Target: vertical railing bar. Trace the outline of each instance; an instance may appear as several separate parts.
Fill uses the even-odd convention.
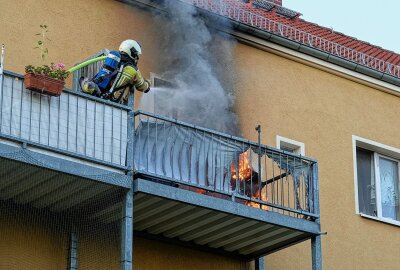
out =
[[[295,171],[296,165],[296,159],[294,156],[293,160],[294,164],[293,165],[293,178],[295,190],[294,189],[295,193],[294,191],[295,199],[295,209],[298,210],[298,204],[299,206],[298,197],[297,183],[295,175],[296,175]],[[296,216],[298,219],[298,215],[296,212]]]
[[[32,127],[32,102],[33,104],[32,97],[32,91],[28,91],[30,92],[30,106],[29,121],[30,125],[29,123],[29,141],[31,141]]]
[[[269,200],[268,195],[268,181],[267,183],[268,177],[268,160],[267,149],[264,148],[264,158],[265,164],[264,162],[265,172],[265,177],[266,181],[265,190],[266,198],[267,202]]]
[[[122,150],[122,137],[123,129],[122,131],[123,120],[122,122],[123,115],[123,111],[124,110],[120,109],[120,140],[119,157],[120,157],[119,160],[119,164],[122,165],[123,165],[122,156],[123,151]]]
[[[102,155],[102,159],[104,162],[105,158],[105,120],[106,108],[104,104],[103,105],[103,110],[102,125],[103,125],[102,130],[103,128],[102,137],[102,149],[103,147]]]
[[[156,126],[155,133],[155,173],[157,176],[157,172],[158,156],[157,151],[158,153],[158,120],[156,117],[155,122],[155,128]]]
[[[252,155],[252,151],[253,153],[251,146],[249,148],[250,158],[249,156],[250,164],[250,193],[251,195],[255,194],[253,192],[253,165],[252,167],[253,162],[252,157],[253,159]],[[259,187],[259,193],[261,194],[262,187],[261,183],[262,182],[258,183]],[[261,174],[261,171],[259,171],[258,174]]]
[[[138,136],[139,148],[142,144],[141,143],[141,130],[137,129],[138,131],[137,130],[138,134]],[[138,157],[139,161],[138,159],[138,165],[142,164],[141,163],[142,158],[141,158],[143,150],[142,149],[138,149],[142,151],[141,152],[137,154],[139,155]],[[138,117],[138,127],[140,126],[142,121],[141,120],[141,114],[139,114]],[[135,123],[136,125],[136,120]],[[134,128],[136,128],[135,126]]]
[[[69,123],[70,107],[70,94],[67,94],[68,98],[67,109],[67,133],[66,135],[67,139],[67,143],[66,148],[68,152],[69,148]]]
[[[24,85],[22,80],[21,84],[22,82],[21,93],[21,98],[20,103],[21,101],[20,108],[20,122],[19,120],[20,127],[19,125],[20,138],[22,138],[22,105],[23,101]]]
[[[3,105],[4,96],[3,98],[4,88],[4,75],[2,71],[0,74],[1,77],[0,78],[1,89],[0,87],[1,93],[1,98],[0,115],[0,133],[2,133],[2,120],[3,114],[2,114],[4,106]],[[1,66],[1,69],[3,69],[3,66]]]
[[[76,138],[75,143],[76,141],[75,148],[75,152],[78,153],[78,128],[79,116],[78,118],[79,110],[79,98],[77,95],[76,100],[76,125],[75,136]]]
[[[271,185],[272,191],[271,189],[272,197],[272,202],[275,203],[275,184],[274,182],[276,181],[272,181]],[[272,158],[271,157],[272,167],[272,179],[275,179],[275,174],[274,176],[275,171],[274,166],[274,152],[271,152]],[[275,210],[274,208],[273,210]]]
[[[94,144],[93,151],[93,155],[96,159],[96,132],[97,110],[97,103],[98,102],[94,101],[94,117],[93,132],[93,136],[94,136],[93,140]]]
[[[59,96],[58,99],[58,115],[57,119],[58,117],[57,130],[57,148],[61,147],[59,146],[60,134],[60,126],[61,118],[60,120],[61,110],[61,96]]]
[[[214,175],[214,165],[215,167],[214,162],[214,137],[212,132],[211,134],[211,181],[213,182],[214,190],[215,192],[215,184],[214,180],[215,182]]]
[[[113,134],[114,130],[114,109],[115,108],[111,107],[111,163],[115,162],[114,161],[114,132]]]
[[[146,171],[149,171],[149,141],[150,131],[149,126],[150,122],[150,118],[151,117],[147,116],[147,140],[146,147],[147,145],[146,158]],[[172,170],[173,172],[173,169]]]
[[[48,130],[47,134],[48,140],[47,145],[50,146],[50,132],[51,126],[50,128],[51,122],[50,123],[51,107],[51,97],[49,97],[48,102],[49,106],[47,107],[49,107],[48,114]]]
[[[39,140],[38,140],[40,144],[41,142],[41,121],[42,109],[41,111],[42,107],[42,96],[43,95],[39,94]]]
[[[285,173],[286,171],[285,177],[287,184],[287,206],[290,207],[291,207],[290,204],[290,180],[288,178],[289,172],[288,167],[289,161],[289,157],[290,156],[286,155],[286,168]],[[291,215],[291,212],[288,212],[289,216]]]
[[[12,80],[11,81],[11,98],[10,107],[11,105],[10,112],[10,136],[12,136],[12,124],[13,108],[13,101],[14,85],[14,80],[16,79]]]
[[[87,155],[87,143],[88,137],[87,135],[88,129],[87,125],[88,121],[88,98],[85,98],[85,129],[84,127],[85,132],[85,136],[84,151],[86,157]],[[122,132],[121,133],[122,135]]]
[[[284,205],[284,184],[282,174],[282,155],[281,153],[279,154],[280,158],[280,167],[279,165],[280,171],[280,175],[281,191],[281,196],[280,203],[283,207]],[[284,210],[283,213],[284,215]]]

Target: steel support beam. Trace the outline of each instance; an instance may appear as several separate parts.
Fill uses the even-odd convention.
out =
[[[322,270],[322,255],[321,240],[321,236],[319,235],[317,236],[312,237],[311,241],[312,255],[312,270]]]
[[[261,258],[255,259],[255,270],[264,270],[265,268],[264,261],[264,257],[259,257]]]
[[[311,239],[312,259],[312,269],[315,270],[322,270],[322,253],[321,240],[321,236],[319,233],[318,235],[314,235]],[[318,167],[318,163],[314,163],[312,169],[314,193],[314,212],[318,214],[319,215],[320,214],[319,193],[319,186]],[[319,218],[314,221],[320,226],[320,220]]]
[[[121,225],[121,270],[132,270],[133,245],[133,189],[131,188],[126,194],[124,200],[122,216]]]
[[[67,270],[77,270],[78,268],[78,238],[75,229],[72,229],[70,235],[69,245],[68,256],[68,263]]]

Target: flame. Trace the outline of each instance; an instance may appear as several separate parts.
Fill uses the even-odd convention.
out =
[[[266,205],[260,205],[260,203],[249,201],[248,200],[245,204],[248,206],[254,207],[256,208],[260,208],[264,210],[268,210],[268,206]],[[261,198],[260,195],[260,191],[255,192],[257,193],[251,198],[257,199],[263,201],[267,201],[267,194],[266,196],[265,192],[261,192]]]
[[[246,152],[245,152],[239,155],[239,161],[238,165],[239,169],[238,176],[239,176],[239,180],[242,181],[249,179],[251,177],[252,169],[250,165],[250,161],[248,157],[248,153]],[[234,162],[231,165],[231,177],[233,180],[237,180],[236,165]]]

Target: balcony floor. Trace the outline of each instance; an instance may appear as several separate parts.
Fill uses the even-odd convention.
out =
[[[311,221],[296,218],[273,212],[263,210],[242,204],[213,197],[142,179],[135,179],[134,184],[134,226],[135,230],[153,238],[175,242],[228,254],[245,259],[251,259],[267,254],[308,239],[313,235],[319,233],[319,225]]]

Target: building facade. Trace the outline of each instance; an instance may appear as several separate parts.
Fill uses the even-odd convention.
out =
[[[250,241],[246,251],[265,256],[265,269],[321,269],[317,259],[320,233],[327,232],[322,238],[322,264],[325,269],[395,269],[399,263],[399,172],[400,145],[397,129],[399,122],[398,114],[399,80],[395,64],[399,55],[385,50],[355,45],[365,56],[378,54],[386,61],[382,70],[358,59],[349,60],[349,54],[336,54],[327,47],[318,50],[312,40],[308,43],[282,35],[286,29],[278,26],[275,32],[260,29],[257,19],[266,18],[291,27],[305,27],[298,13],[281,8],[282,2],[268,3],[260,10],[261,1],[242,2],[238,1],[211,1],[213,8],[201,1],[193,1],[200,18],[209,31],[206,38],[208,48],[196,48],[216,57],[211,65],[221,84],[235,97],[233,110],[238,118],[238,135],[251,141],[258,141],[255,125],[261,125],[260,143],[275,147],[305,158],[310,157],[318,161],[321,228],[296,221],[293,235],[280,233],[289,240],[274,237],[273,231],[256,231],[243,241]],[[118,187],[110,186],[106,176],[96,178],[96,184],[88,184],[66,169],[60,167],[61,177],[53,166],[47,167],[38,163],[21,168],[10,153],[4,150],[1,167],[2,179],[0,218],[0,268],[10,269],[69,269],[118,269],[130,250],[123,250],[120,238],[125,232],[116,221],[129,219],[129,215],[116,217],[111,211],[114,205],[123,208],[128,198],[120,186],[129,186],[129,172]],[[0,42],[6,44],[4,69],[23,75],[25,64],[40,63],[38,50],[34,49],[39,24],[45,24],[49,26],[48,60],[72,66],[105,48],[116,49],[123,39],[134,38],[142,42],[143,52],[139,66],[145,77],[158,76],[169,81],[167,66],[184,65],[184,62],[170,62],[166,55],[174,56],[174,51],[165,51],[166,36],[180,36],[186,33],[166,32],[174,16],[166,5],[151,1],[109,1],[94,0],[65,2],[33,1],[27,2],[3,1],[0,6],[4,11],[0,19]],[[249,257],[239,256],[231,242],[232,253],[228,254],[172,241],[133,231],[133,269],[247,269]],[[147,199],[146,186],[142,185],[142,195],[136,197],[133,218],[138,217],[137,228],[151,228],[148,218],[159,219],[155,231],[172,224],[162,212],[177,211],[175,217],[189,213],[191,209],[178,210],[192,204],[189,199],[184,206],[160,202],[157,209],[150,208],[153,197]],[[237,21],[234,13],[227,15],[222,9],[234,4],[237,9],[255,13],[251,22]],[[247,220],[231,220],[224,216],[218,216],[203,226],[217,226],[227,219],[227,226],[212,229],[209,233],[229,230],[229,224],[238,224]],[[272,250],[263,249],[251,242],[252,237],[278,242]],[[121,123],[130,117],[124,106],[111,109],[112,114],[121,114]],[[88,222],[85,216],[100,217],[113,221],[102,225]],[[294,188],[280,175],[282,194]],[[54,185],[54,192],[49,194],[40,193],[38,186]],[[67,161],[83,164],[92,161],[73,156]],[[308,222],[319,220],[319,214],[308,209],[313,215],[303,218]],[[69,192],[73,199],[57,200],[61,192]],[[291,207],[294,202],[284,203],[284,195],[273,203]],[[203,26],[188,23],[188,32],[195,32]],[[114,161],[115,153],[111,153],[111,159],[100,164],[102,170]],[[141,94],[135,93],[135,106],[140,107]],[[116,159],[128,158],[121,147]],[[17,183],[30,177],[36,181],[21,185]],[[78,134],[65,144],[75,140],[75,149],[79,148]],[[248,218],[257,221],[258,212],[248,214]],[[285,209],[271,207],[279,214],[284,215]],[[67,113],[74,112],[79,119],[79,110],[73,111],[68,104]],[[289,224],[278,220],[277,224],[287,229]],[[271,202],[273,195],[266,191],[267,201]],[[104,209],[96,212],[96,205],[105,205]],[[197,197],[195,207],[201,205],[201,197]],[[11,147],[7,137],[2,137],[4,143]],[[54,179],[66,182],[58,187]],[[74,87],[72,80],[67,83],[69,89]],[[194,239],[183,233],[180,238]],[[22,84],[21,80],[14,80],[13,85]],[[122,168],[114,166],[111,174]],[[75,236],[79,247],[74,250]],[[129,222],[121,223],[129,229]],[[39,130],[38,144],[42,143]],[[323,40],[314,41],[322,46]],[[250,14],[243,12],[243,19]],[[172,239],[178,234],[170,233]],[[91,172],[85,176],[91,178]]]

